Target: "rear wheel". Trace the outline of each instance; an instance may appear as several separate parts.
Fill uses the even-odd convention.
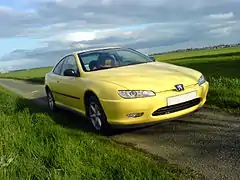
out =
[[[48,106],[50,110],[54,112],[57,111],[57,106],[56,106],[54,97],[50,89],[48,89],[46,90],[47,98]]]
[[[97,97],[93,95],[91,95],[88,99],[86,105],[86,111],[88,119],[90,120],[93,127],[95,131],[100,132],[105,132],[109,129],[109,125],[108,125],[106,116],[102,107]]]

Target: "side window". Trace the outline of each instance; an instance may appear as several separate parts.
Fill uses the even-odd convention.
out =
[[[96,64],[99,56],[99,53],[93,53],[95,54],[91,53],[86,53],[88,54],[81,55],[81,58],[84,66],[87,71],[90,71],[91,69],[91,63],[92,63],[96,62]]]
[[[64,61],[64,59],[60,60],[60,61],[55,67],[53,71],[53,73],[57,74],[58,75],[62,74],[61,73],[61,69]]]
[[[71,56],[66,57],[63,64],[61,72],[62,77],[63,75],[65,70],[69,69],[73,69],[75,72],[79,73],[79,70],[77,65],[76,60],[74,56],[70,55]]]

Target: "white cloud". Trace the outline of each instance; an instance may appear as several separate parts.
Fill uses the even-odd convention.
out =
[[[232,12],[228,12],[230,13],[224,13],[214,14],[210,14],[208,17],[208,18],[213,19],[220,20],[218,19],[223,20],[230,19],[234,17],[234,13]]]
[[[232,27],[224,27],[222,28],[218,28],[210,30],[210,34],[212,34],[220,37],[225,36],[226,36],[230,35],[233,29]]]
[[[186,21],[200,18],[208,14],[214,18],[218,17],[228,17],[235,14],[238,10],[237,5],[240,5],[240,2],[232,0],[230,3],[225,0],[212,1],[204,0],[195,0],[197,1],[185,0],[181,1],[173,0],[168,1],[166,0],[120,0],[106,0],[102,1],[96,0],[91,1],[83,0],[63,0],[59,1],[53,0],[35,0],[30,12],[26,11],[21,12],[15,11],[11,11],[11,14],[4,12],[0,12],[0,22],[6,25],[0,29],[0,37],[13,36],[21,36],[38,38],[44,36],[51,36],[58,32],[58,30],[63,31],[63,27],[54,27],[55,24],[68,24],[65,28],[66,31],[79,29],[79,31],[86,30],[95,30],[112,28],[116,28],[120,26],[130,26],[150,23],[169,22],[174,22],[186,20]],[[231,12],[223,15],[218,14],[224,10]],[[102,5],[103,2],[108,4],[108,6]]]
[[[92,32],[80,32],[70,33],[65,36],[67,37],[62,37],[64,40],[69,41],[75,42],[80,41],[88,40],[92,40],[96,38],[95,32],[94,31]]]
[[[0,6],[0,13],[10,13],[14,10],[10,7],[4,6]]]
[[[122,34],[126,35],[130,35],[133,34],[133,31],[127,31]]]
[[[6,72],[6,71],[22,69],[29,68],[33,68],[40,65],[41,64],[38,60],[33,58],[31,59],[27,59],[23,58],[25,59],[16,59],[8,61],[1,61],[1,67],[0,72]]]
[[[237,24],[237,21],[233,20],[235,21],[223,21],[219,23],[213,23],[208,25],[209,27],[214,28],[219,28],[227,26],[233,26]]]
[[[110,5],[112,2],[112,0],[102,0],[102,4],[106,6]]]
[[[240,0],[194,0],[184,0],[180,1],[176,0],[90,0],[33,0],[28,5],[30,10],[21,11],[6,7],[0,7],[0,22],[2,25],[0,31],[0,38],[15,37],[19,36],[38,39],[47,48],[37,49],[31,52],[23,51],[13,57],[12,60],[18,59],[40,59],[43,64],[52,60],[54,61],[65,52],[79,48],[86,48],[98,46],[118,45],[131,47],[139,49],[147,49],[150,53],[151,49],[161,51],[179,47],[209,44],[217,42],[227,42],[231,43],[237,40],[240,27],[240,14],[239,10]],[[2,59],[1,66],[3,61],[11,61],[11,56]]]
[[[52,1],[59,5],[60,6],[70,8],[75,8],[81,5],[83,5],[87,3],[87,0],[83,0],[79,1],[75,0],[47,0],[45,1],[50,1],[50,2]]]
[[[89,17],[94,16],[94,12],[87,12],[83,14],[85,15],[83,16],[88,16]]]

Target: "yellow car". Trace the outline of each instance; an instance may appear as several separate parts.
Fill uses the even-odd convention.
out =
[[[208,91],[209,84],[201,73],[195,70],[162,62],[157,62],[148,56],[133,49],[117,47],[107,47],[76,52],[67,55],[60,60],[50,72],[45,75],[45,86],[49,108],[54,112],[59,105],[66,107],[84,114],[91,122],[96,131],[100,131],[108,129],[112,125],[136,125],[157,122],[163,120],[175,118],[195,111],[204,105]]]

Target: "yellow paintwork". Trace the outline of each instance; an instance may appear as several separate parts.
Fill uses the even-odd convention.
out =
[[[209,86],[208,82],[206,82],[200,86],[198,84],[198,80],[202,74],[195,70],[166,63],[160,62],[153,62],[135,65],[132,65],[109,69],[90,72],[84,72],[81,66],[81,64],[78,58],[77,53],[73,53],[77,61],[80,73],[80,77],[67,77],[55,75],[51,72],[46,75],[45,83],[53,92],[57,104],[60,104],[85,114],[84,95],[86,91],[91,91],[95,93],[99,100],[104,110],[110,124],[120,124],[125,125],[145,123],[155,122],[180,116],[190,113],[200,108],[205,103]],[[197,96],[201,98],[201,102],[199,105],[177,112],[159,116],[151,116],[152,113],[159,108],[167,106],[167,98],[187,93],[192,91],[197,91]],[[153,90],[157,95],[153,97],[130,99],[122,99],[117,93],[118,90]],[[128,118],[126,115],[130,113],[137,113],[139,112],[144,112],[143,116],[136,118]],[[176,84],[184,84],[186,90],[179,92],[175,91],[174,86]],[[80,98],[81,99],[76,99],[54,93],[54,91]],[[54,82],[59,81],[59,84]]]

